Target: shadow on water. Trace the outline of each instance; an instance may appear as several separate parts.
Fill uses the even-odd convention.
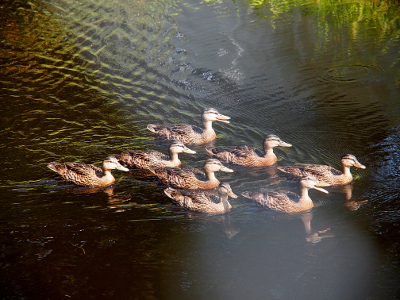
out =
[[[0,64],[1,102],[0,154],[3,162],[0,182],[2,189],[0,233],[2,252],[0,259],[1,299],[7,299],[305,299],[397,299],[400,292],[398,187],[399,67],[399,8],[396,2],[372,1],[297,3],[286,1],[138,1],[6,0],[1,3]],[[212,145],[249,145],[261,149],[263,137],[274,132],[294,147],[275,149],[281,166],[301,162],[327,164],[339,169],[341,154],[352,153],[366,166],[367,170],[352,170],[356,183],[342,188],[331,188],[328,196],[309,192],[316,205],[311,212],[293,215],[273,213],[242,197],[230,200],[233,207],[230,213],[218,216],[191,213],[171,203],[156,180],[137,171],[126,173],[115,171],[116,186],[98,189],[83,188],[60,182],[46,166],[51,161],[68,161],[100,164],[107,155],[130,149],[153,149],[167,153],[167,144],[156,140],[146,128],[147,123],[164,124],[187,123],[201,126],[201,111],[211,106],[232,118],[231,124],[213,124],[219,138]],[[232,166],[234,173],[216,173],[219,181],[230,183],[235,194],[262,187],[285,188],[297,193],[297,186],[281,177],[274,167],[252,169]],[[203,146],[195,146],[196,156],[181,155],[183,166],[200,168],[208,157]]]

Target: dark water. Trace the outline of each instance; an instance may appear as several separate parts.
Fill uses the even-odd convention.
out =
[[[373,1],[298,3],[275,1],[260,5],[252,1],[140,1],[126,0],[98,1],[90,0],[10,1],[0,3],[0,36],[1,158],[1,299],[397,299],[400,295],[399,175],[400,75],[400,8],[395,2]],[[282,165],[298,162],[324,163],[339,168],[339,157],[345,153],[353,153],[367,170],[352,170],[357,179],[349,192],[334,190],[328,195],[310,192],[317,205],[310,213],[291,216],[272,213],[241,197],[231,200],[233,208],[229,214],[218,216],[191,214],[173,205],[156,182],[132,173],[113,172],[119,182],[111,189],[89,190],[61,184],[46,166],[49,161],[79,161],[98,164],[109,154],[129,149],[154,149],[166,152],[166,146],[154,140],[152,133],[146,129],[146,124],[189,123],[199,125],[201,110],[212,106],[233,119],[230,124],[214,124],[218,135],[217,145],[253,145],[259,147],[264,136],[273,132],[294,147],[275,150]],[[235,193],[270,185],[293,189],[293,185],[275,180],[269,170],[251,170],[236,168],[234,173],[216,174],[219,179],[230,183]],[[185,166],[200,167],[207,156],[200,145],[195,156],[180,155]],[[356,210],[350,208],[353,200],[367,200]]]

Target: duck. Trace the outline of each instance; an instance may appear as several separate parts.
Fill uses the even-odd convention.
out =
[[[174,203],[187,209],[191,211],[212,214],[222,214],[230,211],[232,207],[228,200],[228,196],[234,198],[239,197],[235,194],[234,194],[229,184],[227,183],[222,183],[217,187],[218,197],[214,193],[202,190],[192,190],[176,189],[169,187],[164,190],[164,192]]]
[[[212,189],[216,187],[220,184],[219,180],[215,176],[215,172],[219,171],[228,172],[233,172],[233,170],[225,166],[217,159],[208,159],[204,164],[204,172],[194,168],[173,168],[167,167],[149,166],[149,170],[158,177],[161,182],[165,184],[176,188],[189,189]]]
[[[336,186],[349,184],[353,181],[353,177],[350,171],[350,167],[355,167],[363,169],[367,168],[360,163],[354,155],[350,154],[346,154],[341,157],[341,161],[343,170],[342,172],[334,168],[327,165],[311,164],[296,164],[289,166],[282,167],[278,167],[278,171],[279,170],[290,175],[291,177],[298,178],[303,175],[310,174],[317,178],[321,183],[325,183],[332,186]]]
[[[267,207],[271,210],[284,213],[298,213],[310,210],[314,206],[313,202],[308,193],[309,189],[315,189],[324,193],[329,193],[328,191],[320,187],[317,187],[318,180],[314,176],[310,175],[306,175],[301,177],[299,181],[300,189],[300,195],[286,190],[281,190],[267,189],[263,188],[257,191],[246,191],[242,193],[242,196],[254,200],[263,206]]]
[[[52,162],[48,164],[48,168],[56,172],[60,175],[63,180],[73,183],[80,186],[91,187],[106,187],[111,185],[117,182],[111,172],[111,170],[115,169],[123,171],[129,171],[129,169],[124,167],[120,164],[115,156],[109,156],[103,160],[102,168],[95,166],[91,164],[68,162],[61,163],[59,162]]]
[[[263,150],[265,151],[260,151],[259,149],[245,145],[243,146],[221,147],[206,147],[205,149],[207,153],[219,159],[225,163],[230,163],[243,166],[251,167],[270,166],[276,163],[278,159],[273,150],[276,146],[287,147],[291,147],[292,145],[288,143],[282,141],[277,135],[272,134],[265,137],[263,143]]]
[[[163,167],[181,167],[181,161],[178,156],[179,153],[195,154],[197,152],[192,150],[185,146],[182,142],[178,141],[173,141],[169,147],[169,156],[165,154],[158,151],[152,150],[128,150],[114,156],[118,159],[118,160],[122,166],[132,169],[147,169],[151,165]]]
[[[227,116],[220,114],[216,109],[212,108],[208,108],[203,110],[202,116],[202,120],[204,129],[197,126],[184,124],[180,125],[162,125],[148,124],[147,129],[157,134],[158,138],[166,140],[175,140],[183,142],[186,145],[199,145],[207,143],[212,141],[216,139],[217,135],[212,127],[212,122],[216,121],[225,123],[229,123],[231,118]]]

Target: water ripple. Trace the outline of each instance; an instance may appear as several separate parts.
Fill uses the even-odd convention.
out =
[[[348,64],[349,65],[338,65],[325,70],[323,72],[320,76],[319,80],[326,82],[340,82],[344,83],[357,82],[362,82],[375,81],[379,79],[380,75],[384,72],[383,68],[377,65]]]

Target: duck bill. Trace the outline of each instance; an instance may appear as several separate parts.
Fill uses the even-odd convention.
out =
[[[222,166],[220,170],[220,171],[227,172],[233,172],[235,171],[231,169],[224,166]]]
[[[320,191],[324,193],[328,194],[330,193],[326,190],[322,188],[315,186],[314,185],[314,189]]]
[[[217,117],[217,121],[218,121],[226,123],[230,123],[230,121],[228,120],[232,119],[228,116],[223,115],[219,114]]]
[[[129,172],[129,169],[125,167],[124,167],[121,165],[117,165],[116,169],[122,171]]]
[[[237,198],[238,196],[231,191],[228,193],[229,198],[230,197],[233,198]]]
[[[358,168],[365,169],[366,169],[366,166],[365,166],[361,164],[357,161],[354,166]]]
[[[186,148],[184,152],[190,154],[196,154],[196,151],[192,150],[188,148]]]
[[[291,144],[281,141],[281,144],[280,142],[279,146],[284,147],[292,147],[292,144]]]
[[[328,183],[323,181],[317,181],[317,184],[316,182],[315,186],[320,187],[328,187],[332,185]]]

